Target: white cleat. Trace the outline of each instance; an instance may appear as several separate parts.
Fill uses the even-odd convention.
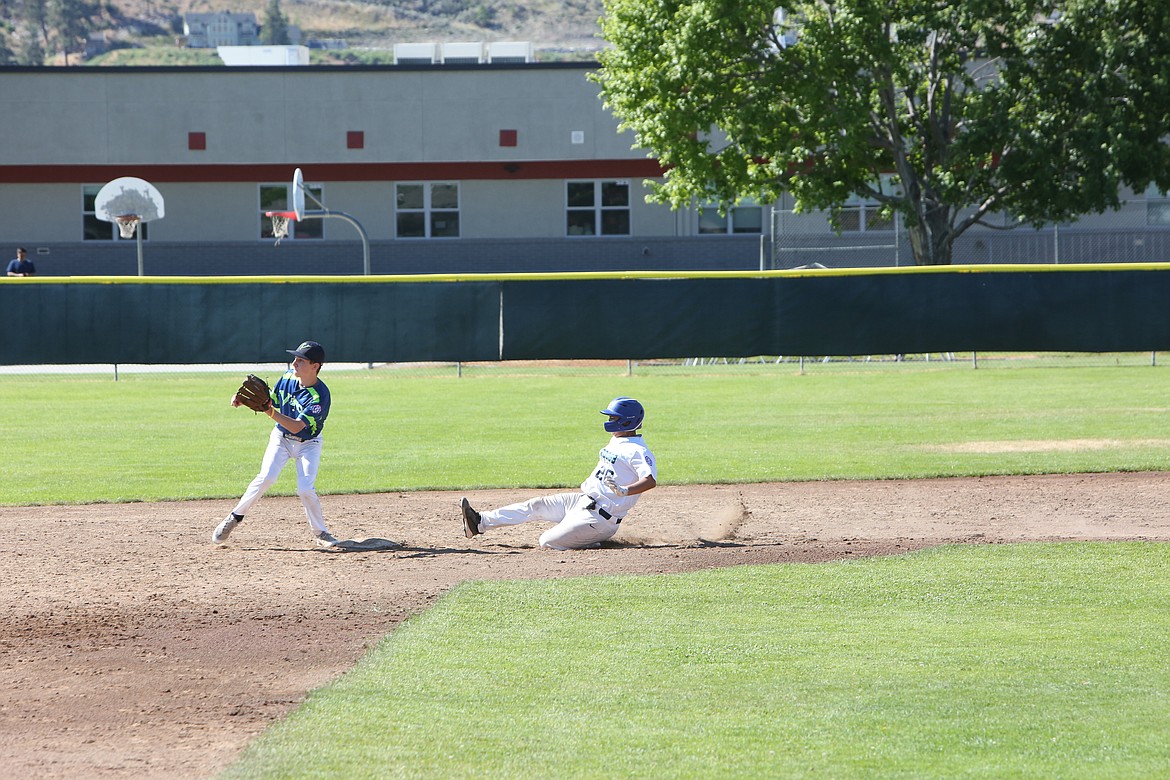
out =
[[[229,514],[215,529],[211,537],[212,544],[220,544],[226,542],[234,528],[244,519],[234,514]]]
[[[336,546],[339,541],[327,531],[323,531],[315,535],[317,546],[323,548],[330,548]]]

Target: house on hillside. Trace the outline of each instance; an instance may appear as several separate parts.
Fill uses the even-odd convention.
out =
[[[184,15],[184,31],[188,48],[214,48],[220,46],[242,46],[255,45],[258,41],[259,30],[254,13],[236,13],[228,11],[207,13],[188,13]]]

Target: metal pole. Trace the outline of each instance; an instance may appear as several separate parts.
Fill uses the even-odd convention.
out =
[[[900,268],[900,246],[901,224],[901,217],[900,212],[896,211],[894,212],[895,244],[895,266]]]
[[[323,209],[318,211],[305,211],[305,218],[313,217],[322,218],[333,217],[342,219],[350,223],[358,232],[362,242],[363,252],[363,272],[366,276],[371,274],[370,251],[368,237],[366,232],[360,223],[353,217],[344,212],[327,210]]]
[[[138,272],[138,276],[144,276],[144,263],[142,237],[142,224],[141,222],[136,226],[137,250]]]
[[[775,225],[773,229],[771,259],[774,268],[779,269],[781,260],[780,257],[780,239],[776,234]],[[780,213],[780,236],[786,235],[786,218],[787,210],[781,207]],[[782,207],[786,205],[782,197]]]

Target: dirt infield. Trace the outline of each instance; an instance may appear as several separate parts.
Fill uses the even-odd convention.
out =
[[[677,572],[743,564],[832,561],[857,556],[894,554],[944,543],[990,543],[1041,540],[1170,539],[1167,474],[1150,473],[948,480],[802,483],[704,487],[662,487],[646,495],[608,549],[558,554],[533,548],[543,524],[501,529],[469,541],[462,537],[456,493],[325,496],[323,502],[334,534],[354,538],[385,537],[405,544],[400,551],[332,553],[310,546],[307,525],[296,498],[266,497],[224,548],[209,545],[209,533],[233,503],[225,501],[0,509],[3,526],[0,631],[1,765],[7,778],[204,778],[228,766],[250,739],[297,706],[309,691],[337,677],[401,620],[426,608],[456,583],[470,579],[555,577],[618,573]],[[529,497],[530,491],[468,492],[473,505],[487,507]]]

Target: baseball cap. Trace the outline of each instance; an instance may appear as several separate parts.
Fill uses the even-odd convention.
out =
[[[319,343],[312,341],[305,341],[298,346],[295,350],[285,350],[290,354],[298,356],[315,363],[323,363],[325,358],[325,353],[323,348]]]

